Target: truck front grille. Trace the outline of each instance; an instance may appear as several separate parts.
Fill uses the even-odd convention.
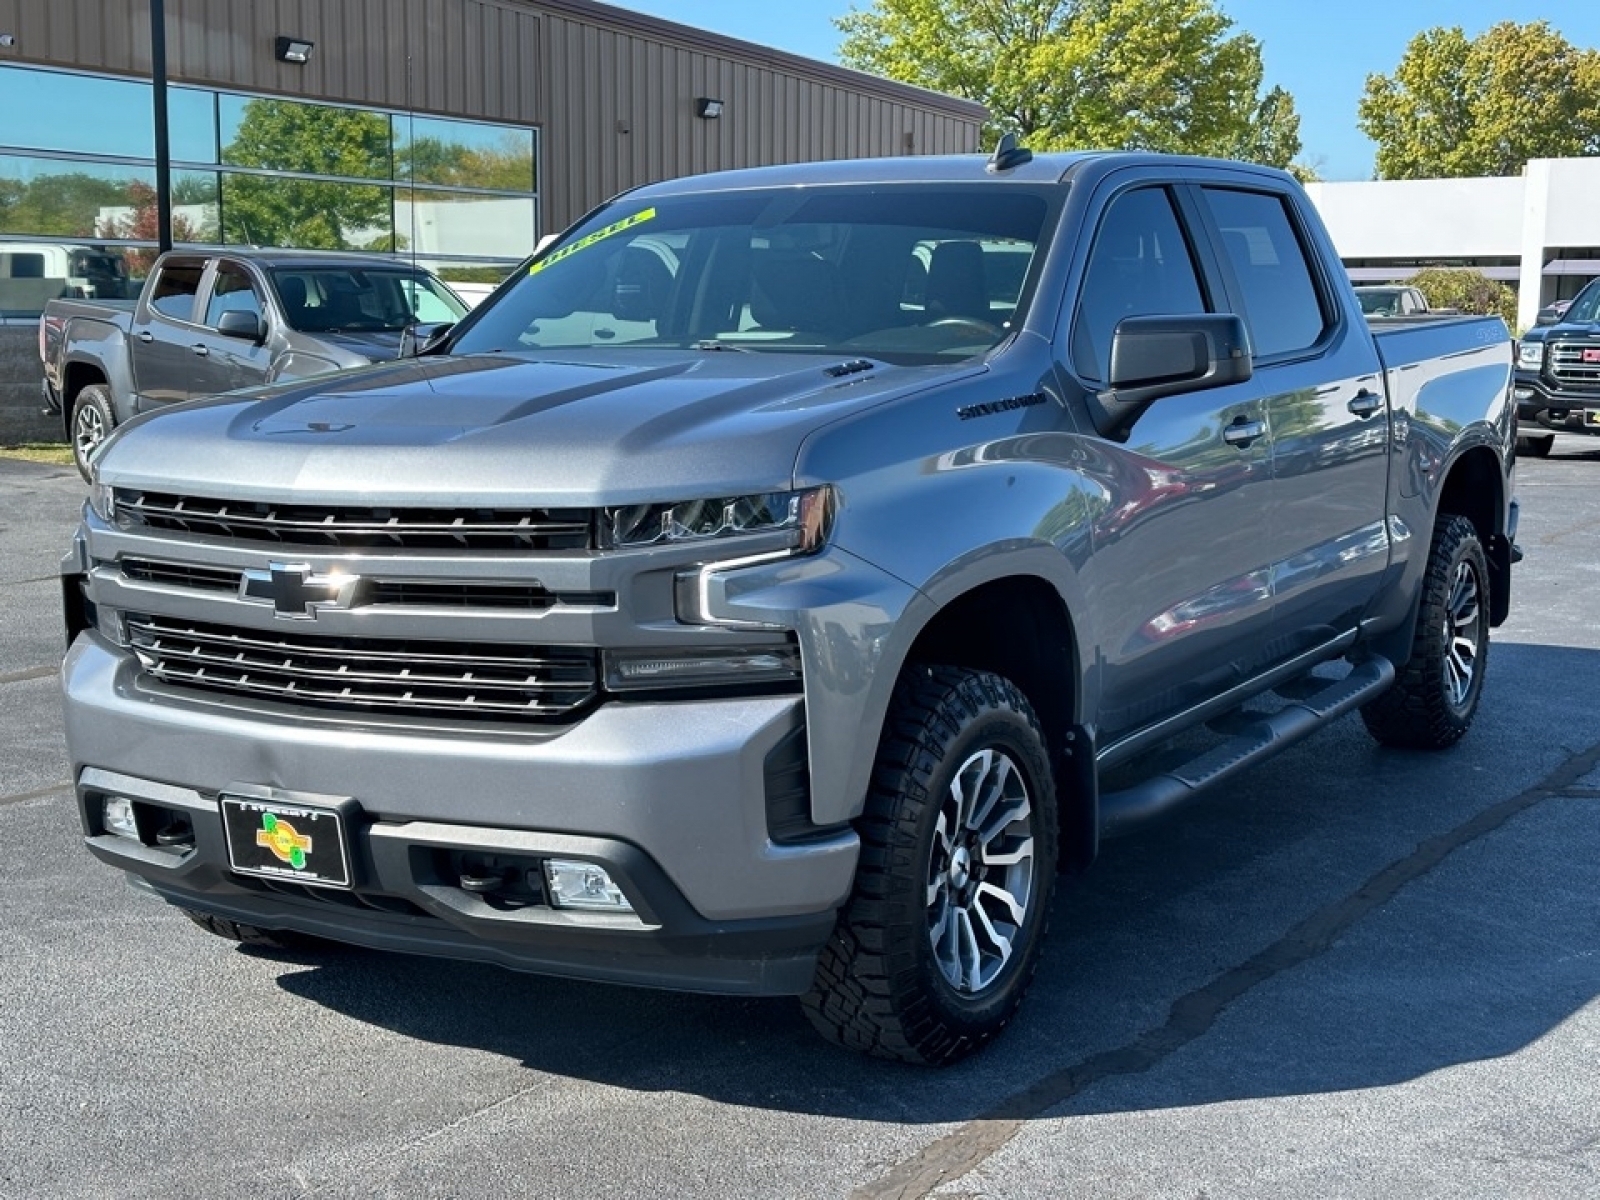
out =
[[[1581,390],[1600,390],[1600,342],[1589,343],[1557,342],[1549,346],[1549,370],[1554,379],[1565,386]]]
[[[421,717],[556,720],[565,718],[593,700],[598,692],[598,651],[583,647],[541,647],[316,636],[238,628],[129,613],[126,624],[131,645],[148,676],[172,686],[337,710],[399,712]]]
[[[589,509],[494,509],[294,504],[226,500],[117,488],[115,498],[118,517],[132,526],[246,542],[331,548],[409,551],[442,550],[582,550],[594,548],[594,517]]]

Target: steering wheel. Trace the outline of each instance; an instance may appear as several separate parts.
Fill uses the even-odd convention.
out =
[[[934,329],[957,329],[973,333],[987,339],[998,339],[1004,332],[1000,327],[977,318],[966,316],[952,316],[939,319],[929,323],[925,328]]]

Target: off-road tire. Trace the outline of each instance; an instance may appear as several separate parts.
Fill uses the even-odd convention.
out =
[[[91,478],[90,461],[93,452],[114,429],[115,419],[110,389],[101,383],[82,388],[73,401],[69,426],[69,438],[76,467],[86,482]]]
[[[1437,522],[1425,576],[1411,655],[1392,688],[1360,710],[1370,734],[1384,745],[1418,749],[1440,749],[1456,743],[1469,729],[1481,697],[1489,650],[1490,578],[1487,561],[1475,525],[1462,515],[1444,515]],[[1470,677],[1463,688],[1457,683],[1466,647],[1458,638],[1470,643]]]
[[[270,930],[185,908],[182,912],[199,927],[220,938],[250,946],[266,949],[290,951],[325,946],[325,942],[312,936],[292,931]]]
[[[944,666],[911,667],[898,683],[883,733],[864,813],[857,825],[862,849],[855,887],[819,960],[811,990],[801,999],[804,1011],[822,1035],[843,1046],[884,1058],[931,1065],[949,1064],[985,1046],[1012,1018],[1038,966],[1056,873],[1057,817],[1054,777],[1038,718],[1017,686],[993,673]],[[1001,838],[994,834],[971,859],[976,892],[991,878],[1004,896],[1026,890],[1023,915],[1010,940],[1011,950],[984,985],[965,991],[953,982],[935,948],[936,904],[956,913],[955,903],[930,896],[957,874],[947,833],[950,807],[967,788],[956,776],[989,750],[988,762],[1005,758],[1025,789],[1027,814],[1004,824],[983,819],[977,823],[1004,830],[1015,851],[1031,838],[1031,883],[1019,865],[995,867],[988,852]],[[982,811],[987,818],[1021,810],[1007,804]]]

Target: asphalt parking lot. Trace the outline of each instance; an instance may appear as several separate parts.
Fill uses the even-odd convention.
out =
[[[54,572],[83,492],[72,470],[0,460],[0,1051],[0,1197],[639,1197],[1591,1197],[1600,1190],[1600,679],[1600,442],[1561,437],[1554,458],[1519,465],[1523,523],[1512,620],[1495,635],[1481,717],[1464,744],[1441,756],[1379,750],[1354,718],[1325,731],[1179,816],[1109,846],[1091,876],[1059,895],[1048,956],[1018,1023],[988,1053],[941,1073],[862,1060],[817,1041],[792,1002],[656,994],[352,950],[289,956],[245,951],[205,934],[159,902],[134,892],[81,848],[58,711],[59,601]]]

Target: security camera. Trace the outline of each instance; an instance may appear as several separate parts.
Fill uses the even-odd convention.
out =
[[[16,44],[16,36],[8,33],[9,34],[0,34],[0,48],[13,48]]]

